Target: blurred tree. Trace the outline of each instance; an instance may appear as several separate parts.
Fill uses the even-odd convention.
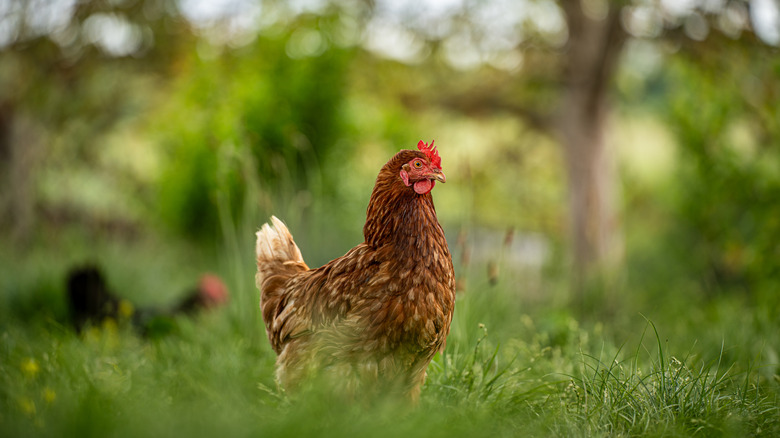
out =
[[[601,264],[614,264],[615,260],[608,260],[621,250],[620,234],[616,204],[616,185],[613,156],[608,149],[606,143],[610,88],[618,65],[618,60],[626,39],[626,34],[620,23],[622,2],[611,2],[604,17],[602,12],[588,14],[579,0],[561,1],[569,32],[568,46],[564,56],[564,87],[557,129],[560,133],[567,160],[574,263],[574,276],[577,287],[581,287],[586,275],[594,266],[599,269]]]
[[[333,194],[334,173],[321,173],[330,151],[343,134],[341,107],[350,56],[337,6],[320,9],[315,13],[286,2],[270,0],[213,5],[191,1],[122,1],[54,2],[41,5],[32,0],[15,0],[0,7],[0,159],[0,204],[0,222],[15,229],[19,235],[27,235],[36,215],[87,222],[92,221],[91,213],[66,203],[55,206],[40,201],[40,170],[85,168],[85,172],[104,175],[96,180],[128,179],[155,216],[191,236],[219,236],[220,215],[239,216],[248,202],[267,205],[271,193],[287,200],[284,206],[297,212],[311,204],[310,188],[327,197]],[[131,118],[150,120],[171,160],[165,161],[157,190],[138,184],[101,162],[102,135],[117,128],[118,124]]]
[[[94,164],[100,134],[112,127],[120,120],[138,112],[145,104],[147,83],[140,79],[155,74],[166,74],[179,40],[170,36],[186,35],[186,24],[178,15],[174,2],[93,1],[89,2],[11,0],[0,5],[0,137],[0,224],[5,229],[12,228],[16,237],[27,237],[40,209],[36,175],[42,166],[61,167],[72,161]]]

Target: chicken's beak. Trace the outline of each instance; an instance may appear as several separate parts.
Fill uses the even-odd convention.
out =
[[[446,181],[446,177],[442,170],[434,170],[429,176],[433,179],[434,179],[440,182],[445,183]]]

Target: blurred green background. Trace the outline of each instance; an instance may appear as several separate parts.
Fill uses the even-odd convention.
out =
[[[243,372],[246,385],[273,387],[272,360],[257,310],[253,255],[254,233],[272,214],[286,221],[310,266],[320,266],[361,242],[365,211],[377,171],[397,150],[435,139],[448,182],[433,191],[436,207],[454,257],[460,295],[450,348],[457,352],[479,347],[477,322],[486,324],[496,345],[531,341],[577,354],[583,332],[613,346],[640,342],[648,320],[655,323],[668,347],[686,352],[695,364],[732,363],[776,402],[780,343],[780,5],[776,0],[517,0],[330,0],[105,0],[0,1],[0,321],[4,382],[16,382],[30,359],[40,368],[53,349],[66,358],[48,370],[53,376],[70,367],[91,377],[126,363],[185,360],[183,374],[199,368],[208,353],[188,351],[187,344],[238,356],[246,364],[214,364]],[[86,262],[100,265],[112,290],[138,307],[169,305],[204,272],[218,272],[232,292],[230,306],[212,319],[184,324],[178,341],[163,340],[151,354],[133,334],[122,332],[120,345],[90,344],[72,333],[65,293],[67,271]],[[94,427],[63,418],[82,418],[123,390],[78,389],[53,377],[55,383],[16,383],[1,392],[0,428],[17,431],[52,431],[65,424],[72,433],[114,431],[119,422],[110,414]],[[46,388],[71,394],[70,407],[48,412],[49,427],[29,413],[47,402]],[[165,362],[134,385],[149,388],[166,379]],[[184,386],[218,391],[226,376]],[[540,430],[584,433],[573,419],[570,428],[542,423]],[[242,392],[240,403],[255,404],[255,392]],[[291,414],[289,424],[276,419],[277,432],[297,422]],[[151,415],[134,404],[136,419]],[[167,433],[141,427],[129,433]],[[561,373],[552,360],[543,369]],[[716,425],[704,432],[734,430]]]

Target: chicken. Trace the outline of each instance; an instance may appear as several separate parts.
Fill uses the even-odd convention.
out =
[[[220,277],[214,274],[204,273],[200,278],[197,287],[191,289],[173,309],[168,313],[175,314],[183,314],[192,315],[202,310],[215,309],[226,305],[229,300],[229,290]]]
[[[260,305],[268,339],[277,356],[276,375],[278,383],[286,389],[294,389],[311,374],[325,374],[347,388],[360,388],[404,395],[416,401],[426,377],[427,366],[437,352],[443,349],[453,315],[455,299],[455,279],[451,255],[442,229],[437,219],[431,192],[436,182],[446,182],[438,152],[433,146],[420,141],[417,150],[401,150],[381,168],[367,208],[367,219],[363,229],[365,241],[338,258],[317,269],[308,268],[288,229],[275,216],[257,232],[256,255],[257,266],[256,283],[260,293]]]
[[[88,324],[98,324],[107,319],[116,319],[119,313],[121,300],[113,294],[108,287],[101,271],[97,266],[89,265],[71,269],[67,277],[67,297],[74,327],[80,334]]]
[[[179,315],[195,316],[200,310],[212,310],[223,306],[229,301],[229,290],[218,275],[206,273],[201,275],[198,285],[187,292],[179,301],[169,308],[137,308],[127,300],[119,298],[107,284],[102,269],[97,265],[87,265],[73,268],[68,272],[66,285],[68,302],[74,327],[79,334],[89,325],[99,326],[107,320],[121,320],[131,318],[132,325],[144,336],[158,337],[172,331],[175,324],[172,318]]]
[[[133,322],[138,331],[146,338],[160,338],[175,332],[179,329],[176,318],[180,316],[196,317],[200,314],[226,306],[230,297],[229,290],[220,277],[214,274],[205,273],[201,275],[197,285],[186,292],[182,298],[171,307],[163,308],[142,308],[134,313]]]

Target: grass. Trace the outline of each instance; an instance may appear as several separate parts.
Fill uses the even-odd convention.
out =
[[[779,387],[776,360],[758,357],[707,327],[681,332],[673,314],[663,321],[647,321],[637,312],[632,324],[616,327],[611,321],[579,322],[566,311],[545,301],[523,310],[523,297],[506,284],[492,287],[477,276],[471,278],[467,292],[459,297],[447,349],[433,360],[419,406],[413,408],[389,399],[356,404],[316,390],[294,399],[277,390],[273,378],[274,355],[267,344],[255,306],[251,256],[241,256],[252,249],[236,246],[213,256],[193,256],[190,248],[169,247],[162,258],[159,245],[139,243],[116,249],[116,243],[96,243],[87,251],[65,236],[56,251],[49,247],[21,255],[2,253],[2,321],[0,325],[0,435],[5,436],[406,436],[780,436]],[[143,339],[122,321],[91,329],[79,337],[70,329],[61,296],[64,270],[70,263],[96,257],[108,264],[110,284],[120,291],[133,284],[148,301],[162,301],[184,283],[182,271],[195,273],[205,266],[216,266],[229,283],[235,298],[226,310],[178,321],[176,333],[154,340]],[[737,342],[748,337],[774,343],[773,324],[738,325],[740,319],[727,319],[725,328],[740,332]],[[689,309],[691,322],[706,320],[693,314],[702,309]],[[718,337],[720,348],[712,350]]]
[[[658,353],[651,356],[649,368],[640,366],[640,349],[626,360],[619,360],[619,354],[607,361],[583,352],[580,375],[573,376],[567,392],[572,404],[570,411],[590,432],[607,432],[622,435],[667,435],[674,434],[711,436],[721,434],[732,436],[759,435],[769,430],[778,431],[779,412],[777,396],[762,395],[759,385],[751,382],[751,370],[735,373],[733,364],[725,369],[720,361],[695,368],[688,364],[688,357],[682,360],[665,352],[655,325],[648,322],[653,331]]]

